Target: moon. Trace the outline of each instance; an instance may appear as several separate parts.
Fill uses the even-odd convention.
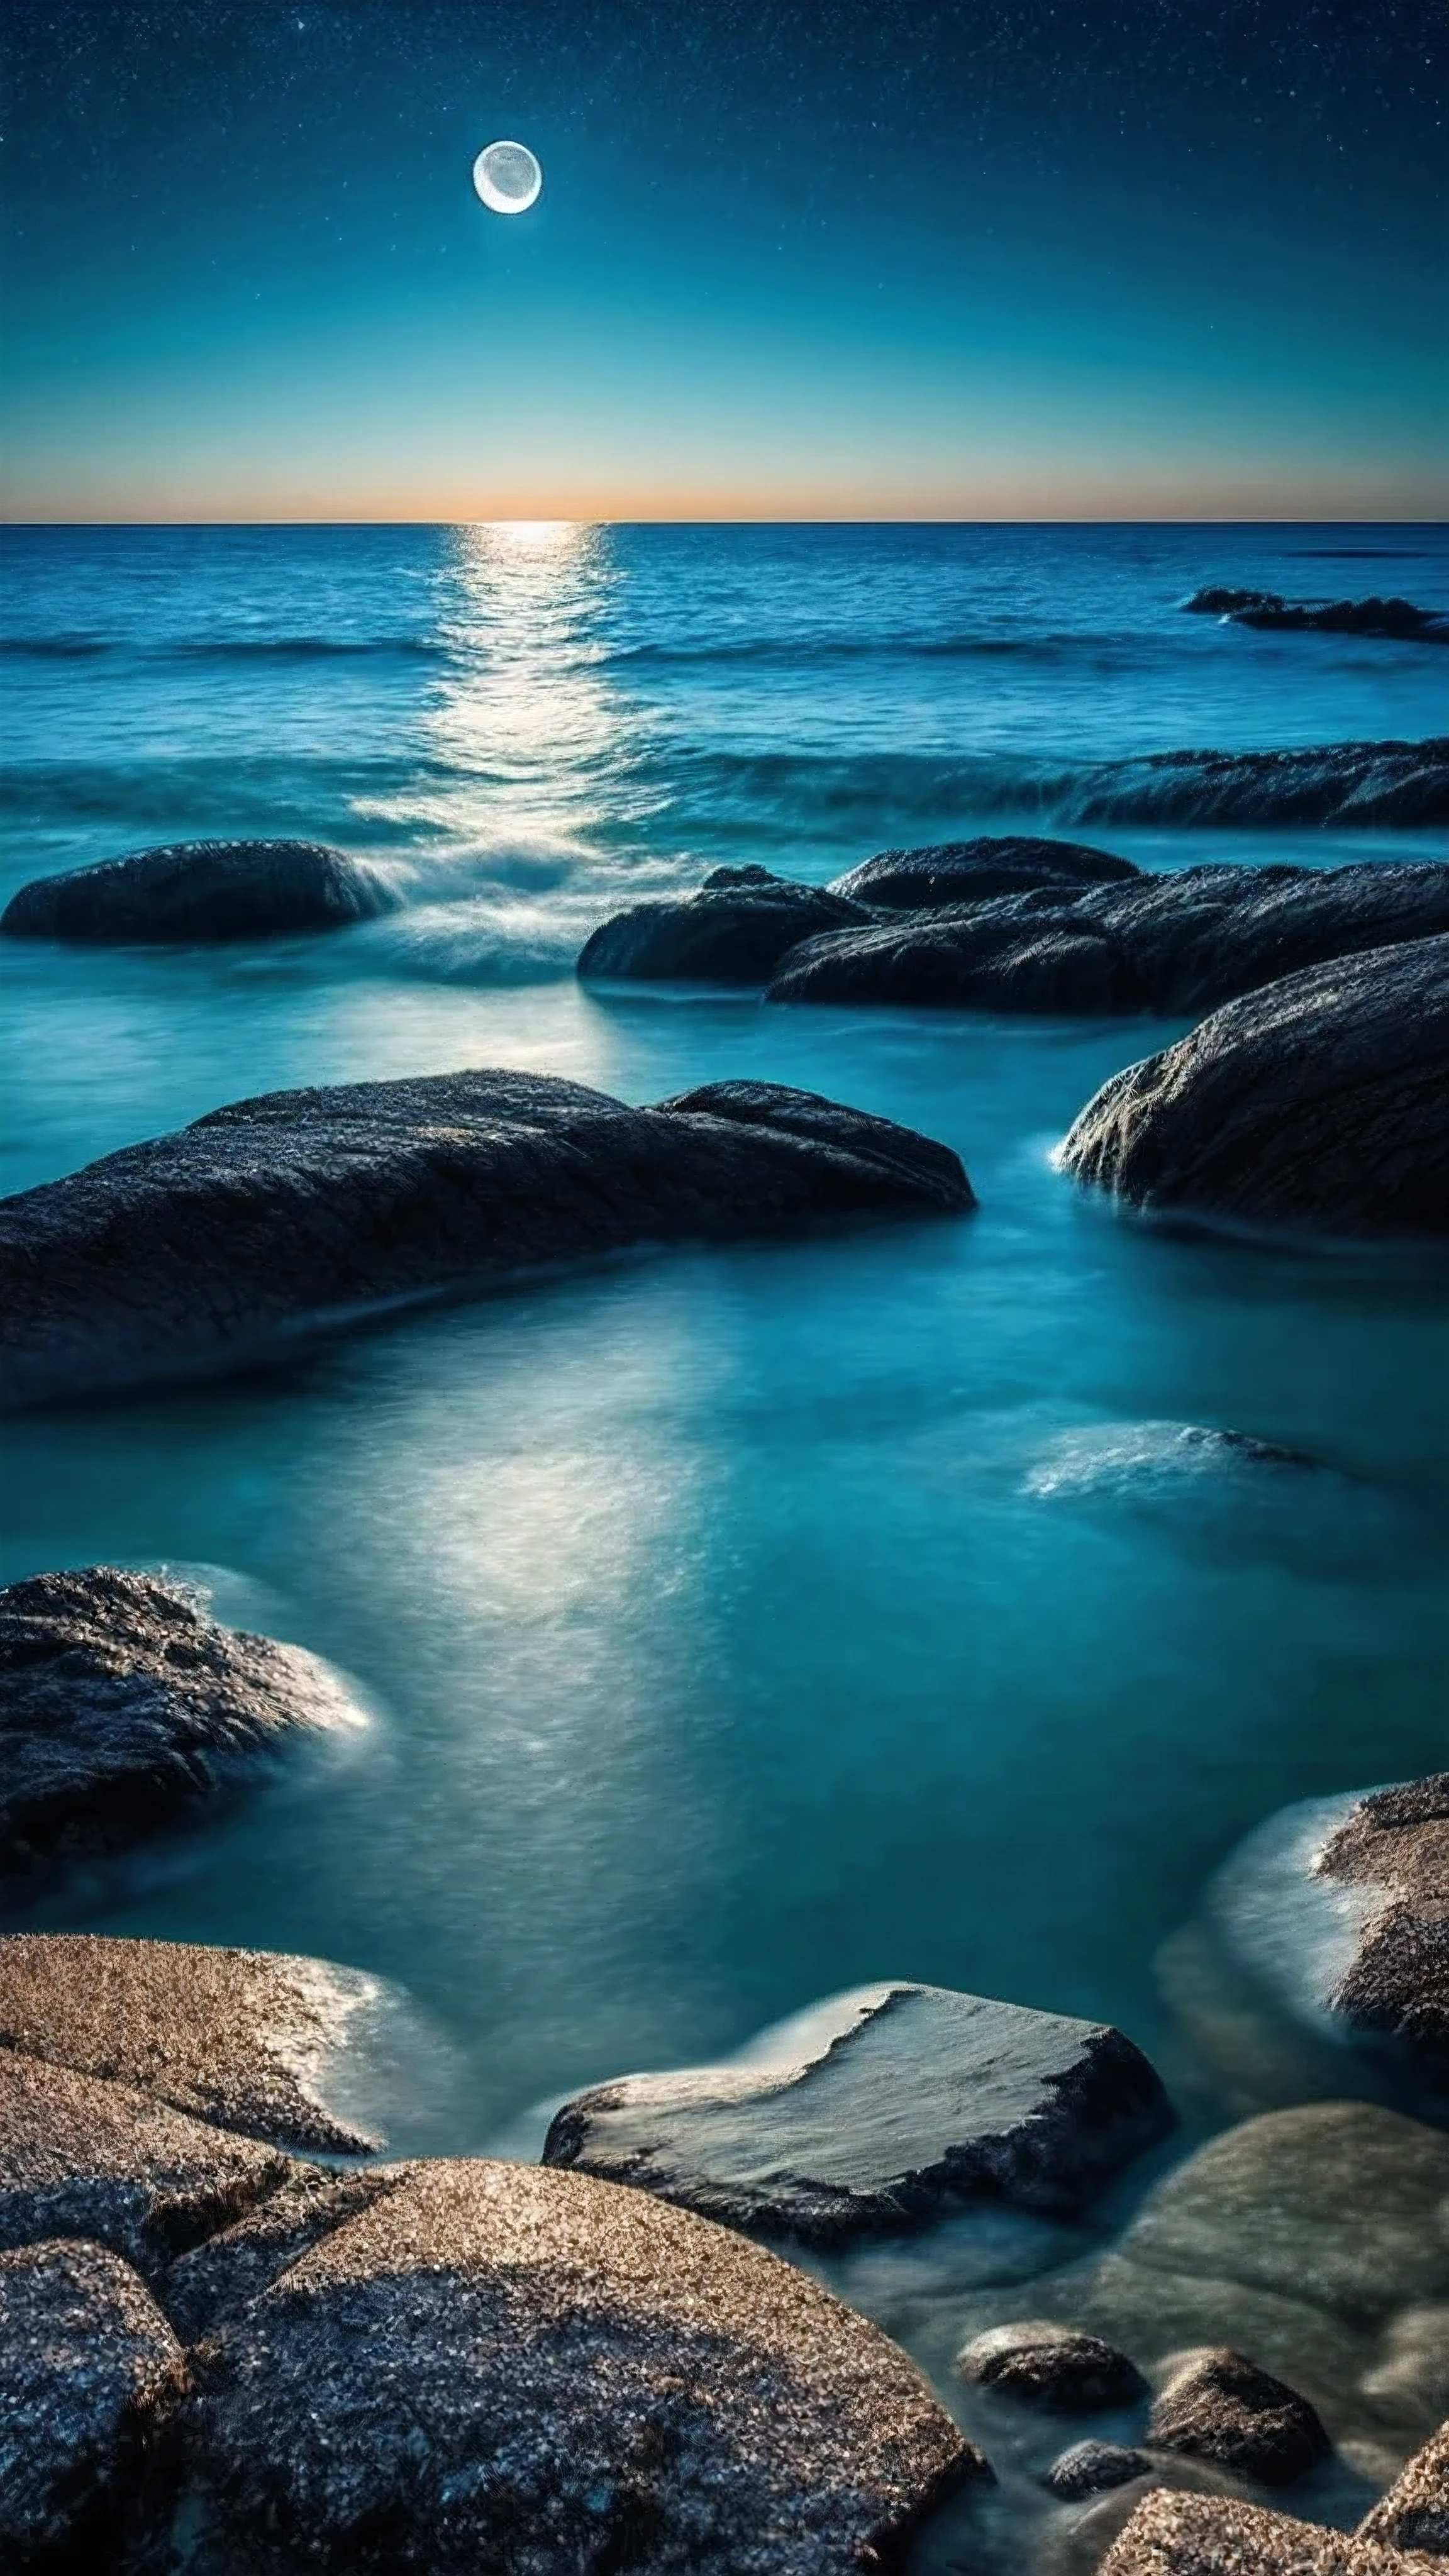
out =
[[[480,201],[494,213],[511,216],[521,214],[535,203],[542,188],[542,169],[537,157],[524,145],[514,140],[498,140],[487,145],[478,155],[473,166],[473,184]]]

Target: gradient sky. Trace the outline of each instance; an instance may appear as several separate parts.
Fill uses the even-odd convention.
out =
[[[514,0],[169,0],[8,0],[4,41],[2,507],[10,518],[1439,516],[1449,495],[1442,0],[815,0]],[[525,218],[489,217],[471,192],[471,158],[495,135],[521,136],[544,162],[544,196]]]

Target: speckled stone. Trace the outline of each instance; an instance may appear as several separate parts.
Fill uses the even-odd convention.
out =
[[[957,2355],[956,2369],[964,2380],[1052,2412],[1083,2412],[1127,2404],[1146,2394],[1146,2383],[1132,2361],[1107,2341],[1077,2329],[1048,2321],[1024,2320],[989,2329],[968,2341]]]
[[[1449,2427],[1447,2423],[1406,2465],[1401,2474],[1360,2525],[1361,2538],[1408,2551],[1449,2557]]]
[[[135,2273],[112,2253],[94,2244],[52,2241],[0,2255],[0,2564],[11,2570],[37,2554],[85,2548],[96,2576],[110,2563],[109,2547],[143,2502],[149,2451],[185,2380],[184,2358],[174,2333]]]
[[[562,2569],[624,2567],[657,2576],[827,2576],[865,2566],[930,2503],[984,2468],[901,2351],[797,2270],[740,2238],[640,2194],[546,2168],[447,2160],[413,2166],[396,2189],[318,2243],[252,2305],[212,2350],[198,2416],[199,2464],[212,2498],[197,2567],[273,2576],[298,2564],[444,2576],[559,2576]]]
[[[156,2295],[184,2341],[191,2344],[222,2329],[321,2237],[394,2188],[411,2168],[374,2166],[340,2173],[323,2166],[298,2165],[286,2181],[231,2226],[176,2259],[156,2281]]]
[[[319,2097],[330,2052],[340,2044],[352,2015],[373,2003],[382,1991],[374,1980],[328,1963],[294,1956],[140,1939],[82,1935],[19,1935],[0,1940],[0,2044],[82,2072],[134,2086],[197,2118],[302,2151],[360,2153],[376,2147],[378,2140],[341,2119]]]
[[[1327,2002],[1353,2032],[1388,2041],[1418,2080],[1443,2088],[1449,2084],[1449,1773],[1441,1773],[1370,1794],[1356,1804],[1317,1857],[1317,1871],[1323,1878],[1354,1886],[1363,1904],[1356,1956]]]
[[[1229,2347],[1186,2352],[1170,2364],[1147,2421],[1146,2440],[1155,2447],[1204,2459],[1259,2483],[1275,2485],[1293,2480],[1329,2454],[1331,2442],[1315,2410],[1299,2393]]]
[[[1098,2576],[1407,2576],[1432,2569],[1435,2562],[1379,2548],[1361,2539],[1299,2521],[1232,2498],[1208,2497],[1157,2489],[1145,2498],[1102,2562]]]
[[[1089,2439],[1076,2443],[1061,2453],[1047,2470],[1044,2482],[1053,2494],[1066,2501],[1077,2501],[1089,2496],[1116,2490],[1150,2472],[1151,2464],[1143,2452],[1131,2447]]]
[[[187,2118],[140,2091],[61,2068],[15,2051],[0,2051],[0,2247],[22,2246],[52,2237],[83,2237],[109,2246],[147,2275],[230,2223],[287,2178],[291,2160],[257,2143]]]

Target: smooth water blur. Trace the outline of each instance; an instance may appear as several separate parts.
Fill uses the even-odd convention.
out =
[[[640,1101],[733,1073],[797,1082],[911,1122],[961,1149],[981,1212],[796,1245],[648,1257],[401,1319],[249,1380],[22,1419],[8,1429],[0,1575],[97,1559],[223,1567],[247,1616],[336,1660],[374,1711],[366,1734],[207,1829],[56,1899],[50,1920],[315,1951],[401,1979],[430,2018],[449,2070],[401,2106],[398,2143],[479,2145],[586,2078],[716,2054],[822,1993],[883,1976],[918,1977],[1115,2019],[1175,2064],[1153,1960],[1233,1841],[1282,1803],[1444,1764],[1449,1353],[1441,1280],[1410,1263],[1171,1238],[1088,1205],[1052,1169],[1051,1147],[1101,1079],[1173,1031],[902,1012],[767,1009],[750,996],[584,993],[569,970],[582,933],[618,902],[729,858],[825,876],[876,847],[1026,811],[1042,765],[1184,745],[1259,746],[1432,731],[1440,655],[1371,641],[1253,634],[1180,613],[1203,580],[1449,601],[1444,542],[1428,530],[1198,529],[12,531],[6,542],[6,882],[171,835],[302,832],[376,855],[395,873],[400,910],[355,932],[241,950],[109,953],[4,945],[5,1186],[22,1187],[249,1091],[494,1062],[566,1073]],[[1112,835],[1159,866],[1209,854],[1325,858],[1435,847],[1431,835]],[[1183,1423],[1246,1430],[1305,1453],[1325,1472],[1264,1471],[1182,1449]]]

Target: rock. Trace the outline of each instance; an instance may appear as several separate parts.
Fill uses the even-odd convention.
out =
[[[1130,2447],[1088,2439],[1070,2446],[1049,2466],[1044,2483],[1063,2501],[1078,2501],[1095,2494],[1115,2490],[1149,2473],[1152,2465],[1144,2453]]]
[[[1130,2358],[1102,2339],[1055,2323],[1030,2319],[990,2329],[969,2340],[957,2355],[956,2369],[967,2382],[1054,2412],[1083,2412],[1129,2404],[1146,2394],[1146,2384]]]
[[[832,881],[830,892],[853,902],[902,909],[934,908],[1037,888],[1076,889],[1137,878],[1139,871],[1130,861],[1076,842],[1012,835],[908,849],[889,849],[863,862]]]
[[[1158,2076],[1131,2041],[1109,2028],[932,1987],[898,1984],[857,1989],[811,2009],[808,2037],[795,2056],[623,2079],[580,2095],[558,2111],[547,2135],[543,2160],[634,2184],[736,2227],[822,2245],[922,2222],[984,2192],[1045,2209],[1073,2209],[1172,2125],[1172,2113]]]
[[[540,1263],[603,1254],[639,1243],[773,1236],[848,1217],[960,1212],[975,1204],[957,1156],[913,1132],[799,1091],[761,1084],[720,1084],[641,1110],[572,1083],[523,1073],[475,1072],[266,1095],[218,1111],[177,1133],[111,1155],[72,1176],[0,1202],[0,1308],[5,1320],[0,1394],[19,1403],[245,1363],[282,1336],[348,1319],[366,1308],[457,1292]]]
[[[79,1935],[19,1935],[0,1940],[0,2046],[133,2087],[195,2118],[303,2152],[358,2154],[376,2148],[378,2140],[337,2115],[323,2097],[326,2076],[353,2019],[375,2005],[382,1991],[375,1980],[326,1962],[292,1956],[142,1939]]]
[[[1449,2427],[1447,2423],[1407,2464],[1402,2473],[1360,2525],[1360,2538],[1388,2547],[1440,2557],[1449,2555]]]
[[[998,899],[962,913],[907,915],[894,923],[815,937],[789,951],[766,990],[773,1003],[860,1003],[981,1009],[1015,1013],[1121,1015],[1147,1008],[1144,992],[1126,947],[1076,919],[1075,900],[1040,892]]]
[[[109,2246],[149,2278],[189,2247],[224,2228],[289,2177],[290,2160],[261,2144],[188,2118],[135,2089],[73,2072],[12,2050],[0,2050],[0,2248],[32,2244],[50,2237],[82,2237]]]
[[[336,928],[392,910],[395,900],[384,879],[365,863],[335,849],[302,841],[236,841],[182,843],[153,848],[26,884],[0,915],[0,935],[93,944],[227,941]]]
[[[184,2356],[171,2328],[134,2272],[113,2254],[94,2244],[51,2241],[0,2255],[0,2563],[11,2570],[59,2560],[97,2570],[116,2563],[111,2554],[128,2528],[134,2533],[155,2451],[185,2380]]]
[[[579,957],[577,971],[586,980],[699,980],[723,984],[764,984],[787,949],[814,932],[868,920],[864,908],[829,890],[777,877],[759,866],[717,869],[692,896],[637,905],[605,922],[591,935]]]
[[[1318,1854],[1315,1874],[1356,1897],[1355,1956],[1326,1998],[1327,2007],[1352,2033],[1384,2041],[1419,2080],[1440,2088],[1449,2085],[1449,1773],[1442,1773],[1368,1795],[1354,1805]]]
[[[1145,2497],[1101,2564],[1100,2576],[1411,2576],[1412,2561],[1336,2531],[1304,2523],[1234,2498],[1203,2496],[1157,2489]]]
[[[1374,951],[1289,977],[1217,1012],[1177,1044],[1112,1078],[1079,1115],[1061,1150],[1065,1169],[1136,1207],[1271,1226],[1312,1227],[1339,1236],[1442,1237],[1449,1233],[1449,934]]]
[[[1274,752],[1176,751],[1094,765],[1044,785],[1044,796],[1061,819],[1079,825],[1122,823],[1213,825],[1386,825],[1421,827],[1449,822],[1449,736],[1419,742],[1351,743]]]
[[[185,2342],[194,2343],[223,2329],[314,2243],[397,2186],[409,2169],[377,2166],[339,2173],[326,2167],[298,2165],[281,2185],[230,2226],[170,2263],[156,2283],[157,2297]]]
[[[1198,591],[1185,605],[1190,612],[1212,613],[1249,628],[1274,631],[1315,631],[1430,643],[1449,643],[1449,617],[1418,607],[1403,599],[1372,597],[1359,601],[1315,602],[1289,601],[1277,594],[1246,589],[1211,587]]]
[[[25,1874],[76,1853],[112,1850],[195,1811],[296,1739],[359,1723],[360,1713],[325,1666],[301,1650],[219,1625],[183,1589],[147,1575],[94,1567],[32,1577],[0,1590],[0,1877]]]
[[[1185,2353],[1172,2363],[1149,2416],[1145,2438],[1155,2447],[1207,2460],[1262,2485],[1289,2482],[1329,2455],[1332,2444],[1314,2408],[1292,2388],[1228,2346]]]
[[[687,2214],[576,2175],[497,2163],[441,2161],[412,2167],[396,2190],[322,2239],[237,2320],[213,2351],[198,2410],[199,2467],[211,2508],[193,2560],[199,2572],[241,2564],[258,2576],[308,2563],[426,2568],[432,2576],[533,2576],[548,2568],[634,2569],[652,2576],[824,2576],[867,2565],[929,2505],[985,2468],[899,2350],[792,2266]]]

